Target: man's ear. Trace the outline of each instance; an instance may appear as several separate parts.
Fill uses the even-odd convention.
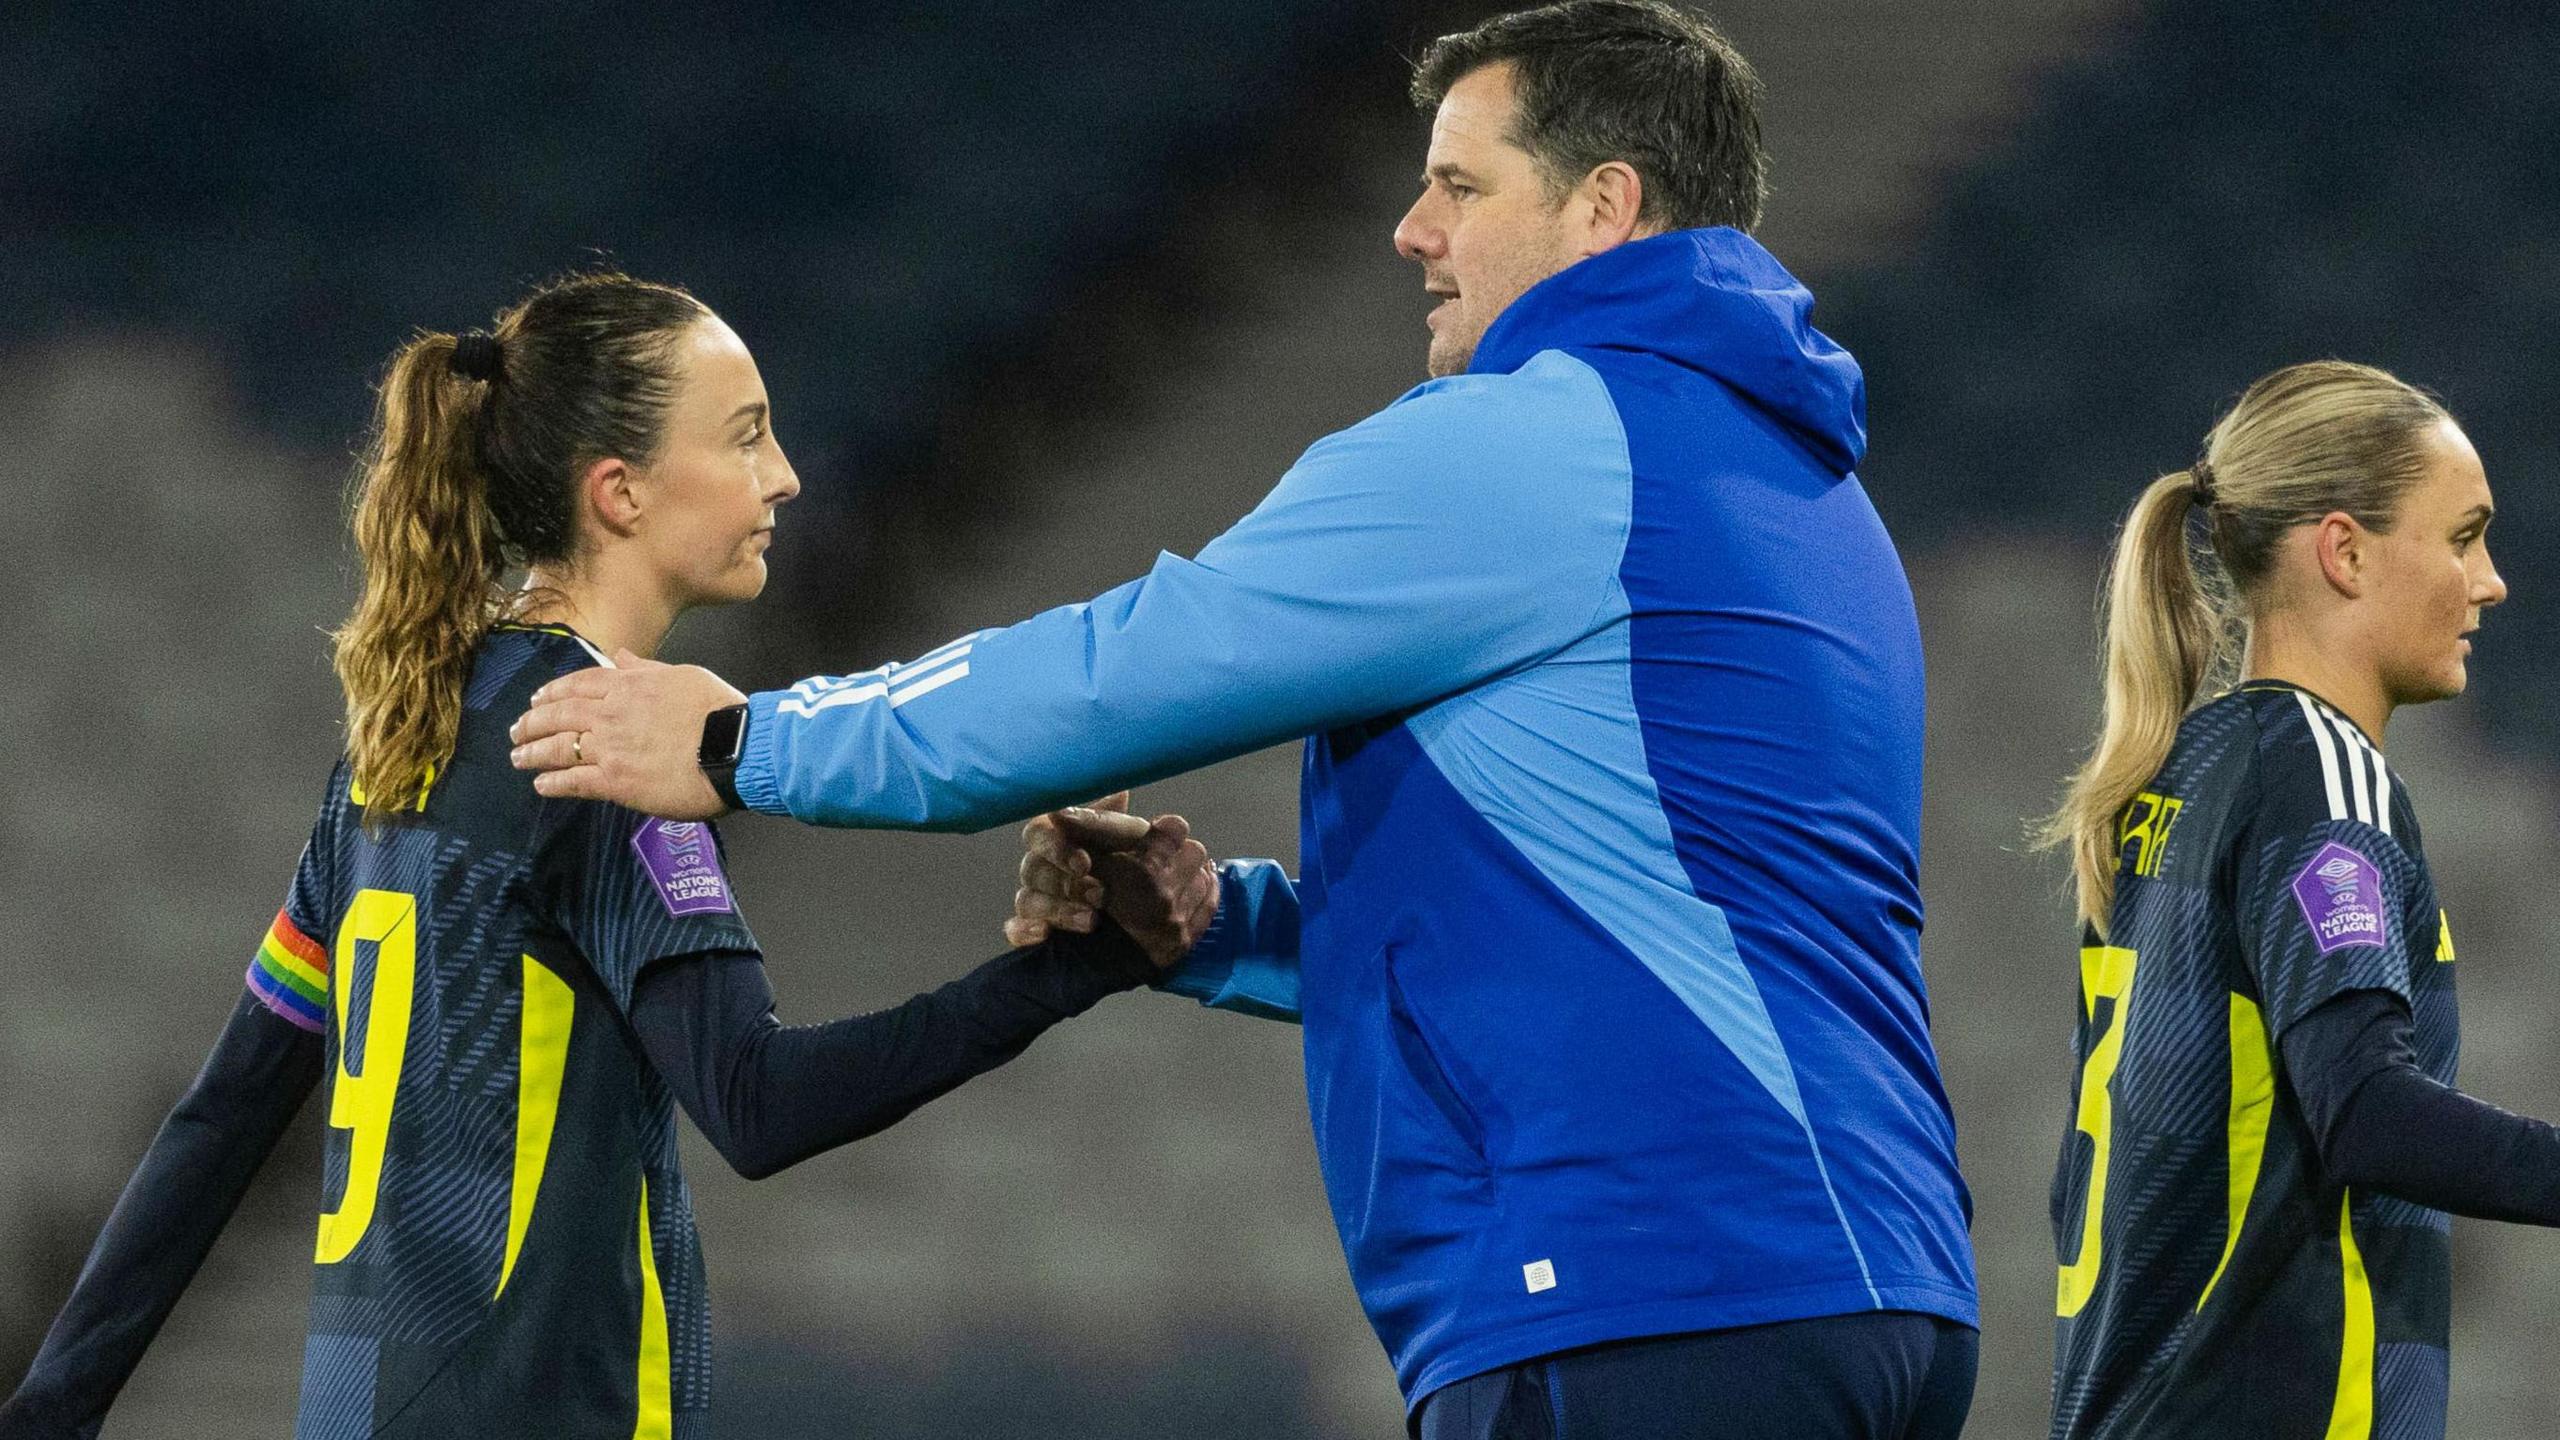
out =
[[[2344,512],[2331,512],[2316,522],[2313,545],[2323,576],[2332,590],[2348,599],[2360,598],[2367,585],[2366,568],[2369,562],[2370,534],[2362,524]]]
[[[627,535],[637,529],[645,508],[645,487],[636,472],[623,459],[608,457],[591,463],[582,476],[579,491],[585,506],[608,534]]]
[[[1648,233],[1641,218],[1644,196],[1642,179],[1630,164],[1612,160],[1593,169],[1576,189],[1585,216],[1581,250],[1585,256],[1601,253]]]

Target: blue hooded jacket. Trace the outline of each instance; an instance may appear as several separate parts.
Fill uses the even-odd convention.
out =
[[[1850,357],[1809,325],[1810,295],[1749,237],[1718,228],[1649,237],[1583,261],[1526,292],[1485,333],[1468,374],[1424,383],[1372,418],[1314,444],[1255,511],[1188,561],[1172,556],[1101,598],[959,640],[914,662],[755,696],[738,790],[753,807],[822,824],[973,829],[1307,735],[1299,880],[1262,861],[1228,865],[1219,920],[1173,982],[1212,1004],[1303,1021],[1310,1109],[1329,1197],[1362,1298],[1412,1404],[1447,1382],[1532,1356],[1608,1340],[1887,1308],[1977,1322],[1966,1197],[1927,1027],[1917,878],[1924,684],[1916,617],[1900,562],[1852,469],[1864,449],[1864,382]]]

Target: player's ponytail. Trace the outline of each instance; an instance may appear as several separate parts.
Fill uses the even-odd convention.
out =
[[[451,749],[460,721],[462,687],[471,654],[502,604],[503,544],[496,530],[473,435],[475,412],[488,383],[455,370],[456,335],[427,333],[410,341],[394,358],[379,391],[376,427],[356,493],[351,527],[364,572],[363,592],[352,615],[336,633],[335,665],[347,698],[348,746],[355,792],[366,799],[369,821],[409,806],[425,788],[433,765]]]
[[[2118,540],[2101,604],[2103,691],[2100,734],[2090,756],[2072,778],[2062,804],[2038,832],[2042,843],[2071,850],[2081,917],[2104,931],[2114,889],[2115,817],[2153,776],[2173,745],[2180,722],[2206,684],[2231,666],[2236,650],[2222,604],[2201,573],[2189,535],[2189,522],[2198,505],[2198,476],[2189,469],[2155,479],[2138,498]]]
[[[373,434],[358,477],[350,525],[364,572],[362,596],[335,635],[335,663],[347,701],[347,753],[369,825],[418,805],[460,729],[464,691],[475,648],[517,597],[507,582],[517,567],[568,568],[576,563],[575,477],[587,464],[613,456],[644,464],[655,455],[682,371],[675,340],[709,312],[684,291],[615,274],[585,274],[552,283],[503,315],[491,334],[422,334],[397,351],[380,386]]]
[[[2154,480],[2138,498],[2119,536],[2102,602],[2103,688],[2099,734],[2088,759],[2072,776],[2060,806],[2034,832],[2038,843],[2072,853],[2079,917],[2104,935],[2108,927],[2121,843],[2118,818],[2165,762],[2184,717],[2199,699],[2237,679],[2248,624],[2274,600],[2269,583],[2284,534],[2296,525],[2341,511],[2377,532],[2389,530],[2403,494],[2424,470],[2427,431],[2448,418],[2434,399],[2381,370],[2345,362],[2321,361],[2286,367],[2255,382],[2210,433],[2198,464]]]

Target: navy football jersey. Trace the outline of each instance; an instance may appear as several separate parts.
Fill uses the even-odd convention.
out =
[[[650,962],[682,954],[753,949],[708,826],[657,821],[599,803],[543,799],[510,763],[507,730],[539,685],[600,658],[567,630],[508,626],[491,633],[476,655],[455,752],[398,818],[370,834],[341,762],[286,902],[249,970],[250,989],[274,1011],[325,1035],[328,1128],[298,1434],[304,1440],[389,1436],[679,1437],[699,1432],[708,1405],[708,1319],[690,1197],[678,1167],[674,1105],[626,1020],[636,980]]]
[[[2448,1397],[2449,1216],[2393,1197],[2352,1191],[2329,1180],[2279,1059],[2288,1028],[2336,995],[2386,990],[2410,1004],[2419,1067],[2450,1086],[2458,1057],[2452,944],[2426,868],[2414,806],[2374,743],[2336,710],[2295,686],[2255,681],[2190,713],[2157,777],[2120,815],[2117,892],[2106,937],[2083,937],[2071,1105],[2051,1197],[2059,1267],[2053,1436],[2297,1440],[2442,1437]]]

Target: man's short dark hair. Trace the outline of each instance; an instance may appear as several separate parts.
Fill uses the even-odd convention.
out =
[[[1723,225],[1750,231],[1758,224],[1767,190],[1767,162],[1760,135],[1761,84],[1748,62],[1702,17],[1659,0],[1565,0],[1504,15],[1433,42],[1416,62],[1411,92],[1417,107],[1430,113],[1459,80],[1489,65],[1508,62],[1514,67],[1517,107],[1515,142],[1537,161],[1556,202],[1599,165],[1614,160],[1630,165],[1642,179],[1641,220],[1673,229]]]

